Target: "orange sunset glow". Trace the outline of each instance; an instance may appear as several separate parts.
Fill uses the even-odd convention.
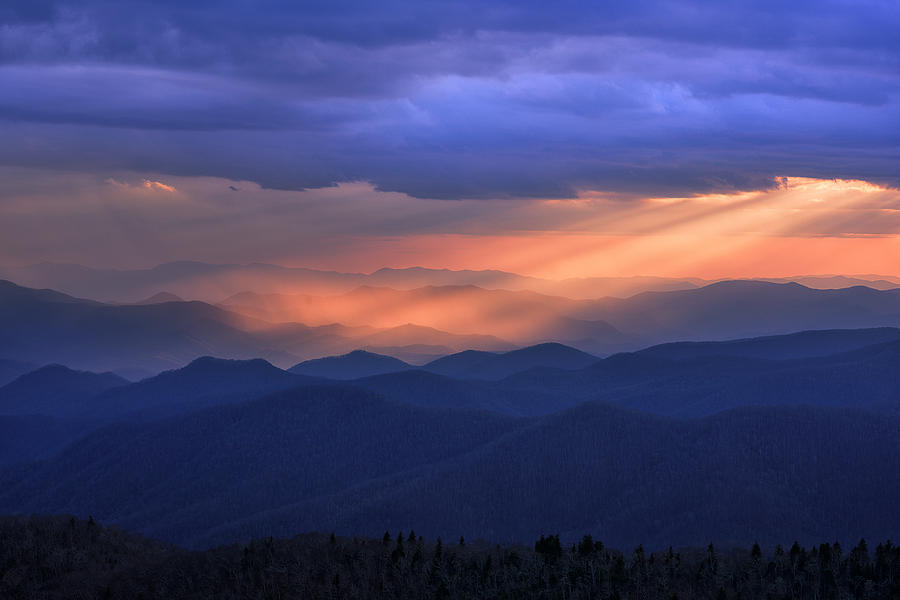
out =
[[[642,275],[707,278],[787,277],[802,274],[863,273],[900,276],[900,190],[860,180],[834,180],[792,177],[777,178],[773,187],[764,190],[676,197],[641,198],[582,191],[573,199],[421,200],[399,193],[378,191],[366,182],[344,183],[333,187],[301,191],[266,189],[250,182],[172,176],[140,179],[131,184],[127,175],[97,181],[71,176],[16,196],[17,201],[0,206],[0,248],[19,264],[72,261],[123,268],[191,258],[214,263],[270,262],[288,266],[368,273],[380,268],[497,269],[550,279]],[[51,238],[37,238],[29,233],[48,225],[58,232]],[[100,237],[93,232],[100,226],[106,232]]]
[[[501,269],[550,279],[592,276],[627,277],[636,273],[672,277],[696,276],[706,279],[733,278],[787,277],[799,274],[871,273],[897,276],[900,257],[900,239],[894,236],[825,238],[793,237],[764,238],[756,236],[736,237],[725,235],[710,235],[701,239],[693,235],[615,236],[546,233],[529,235],[472,237],[452,234],[406,238],[401,240],[382,240],[372,243],[373,260],[336,261],[353,269],[370,270],[376,264],[388,264],[400,268],[417,265],[433,268],[472,269]],[[317,262],[319,268],[329,268],[335,262]]]
[[[447,232],[361,239],[346,255],[336,254],[314,263],[316,267],[368,271],[384,266],[465,269],[499,269],[553,279],[594,276],[656,275],[674,277],[694,276],[703,278],[786,277],[799,274],[862,273],[900,274],[900,191],[858,180],[826,180],[791,177],[781,179],[779,186],[771,190],[677,198],[654,198],[630,201],[609,200],[601,194],[584,193],[576,200],[550,200],[505,207],[490,225],[503,230],[506,223],[525,223],[528,227],[498,235],[481,232],[481,227],[469,232]],[[555,229],[541,229],[541,223],[552,223]]]

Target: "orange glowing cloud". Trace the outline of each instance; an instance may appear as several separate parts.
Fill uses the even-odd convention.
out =
[[[175,187],[164,183],[163,182],[146,179],[142,184],[144,188],[152,190],[157,190],[166,192],[173,193],[177,191]]]

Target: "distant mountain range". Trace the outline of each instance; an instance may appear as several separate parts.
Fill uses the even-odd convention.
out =
[[[96,373],[76,371],[61,365],[49,365],[21,376],[12,382],[0,388],[0,414],[19,414],[70,416],[81,414],[83,410],[82,402],[107,390],[128,385],[128,381],[112,373]]]
[[[31,287],[56,289],[72,295],[106,301],[137,303],[162,291],[185,298],[202,300],[212,303],[248,290],[261,293],[331,295],[348,292],[360,286],[380,287],[407,290],[430,286],[476,286],[486,289],[518,291],[528,290],[542,294],[580,299],[594,299],[608,296],[626,298],[645,291],[671,291],[699,288],[714,282],[697,278],[631,277],[595,277],[558,280],[544,279],[495,270],[484,271],[435,269],[416,267],[399,269],[385,268],[366,274],[283,267],[269,264],[211,264],[189,261],[162,264],[152,268],[125,270],[92,268],[74,264],[44,263],[22,267],[0,267],[0,277]],[[768,279],[779,283],[796,282],[812,288],[827,289],[863,285],[877,289],[900,288],[900,278],[880,275],[826,275]]]
[[[590,303],[572,315],[584,319],[604,319],[623,332],[659,342],[694,340],[718,340],[784,334],[803,330],[867,328],[900,326],[900,289],[876,290],[861,286],[831,290],[812,289],[796,283],[779,284],[755,281],[725,281],[694,290],[667,292],[646,292],[625,300],[607,299]]]
[[[811,289],[795,283],[782,284],[754,281],[727,281],[696,289],[670,292],[647,292],[625,299],[574,300],[523,291],[487,290],[472,286],[432,287],[401,291],[385,288],[362,288],[337,296],[293,296],[244,293],[224,301],[221,306],[252,318],[275,322],[279,319],[313,323],[340,323],[394,328],[409,319],[420,325],[461,333],[486,333],[524,346],[553,340],[596,354],[609,354],[662,342],[686,340],[719,340],[790,333],[799,330],[900,326],[900,289],[888,290],[855,287],[833,290]]]
[[[705,357],[687,360],[674,360],[636,354],[616,355],[580,371],[572,372],[543,368],[537,368],[514,375],[500,382],[505,389],[517,389],[524,393],[539,392],[552,395],[569,395],[573,403],[590,400],[607,402],[653,413],[683,417],[698,417],[741,406],[756,405],[804,405],[853,407],[900,415],[900,376],[896,373],[900,360],[900,342],[893,342],[829,357],[781,361],[727,357]]]
[[[464,351],[418,367],[392,358],[361,351],[300,363],[286,372],[263,360],[228,360],[203,357],[183,367],[132,384],[115,375],[75,371],[59,365],[43,367],[0,388],[0,414],[76,418],[97,423],[119,420],[143,421],[246,400],[279,390],[344,381],[404,403],[432,407],[488,410],[515,416],[547,415],[587,401],[600,401],[664,415],[699,417],[746,405],[809,405],[864,408],[888,414],[900,414],[900,328],[868,330],[832,330],[714,343],[667,344],[601,359],[559,344],[545,344],[504,353]],[[821,356],[826,343],[835,353]]]
[[[364,350],[420,365],[465,349],[499,352],[546,342],[559,342],[597,357],[667,342],[690,340],[719,340],[785,334],[801,330],[900,327],[900,290],[875,290],[864,286],[820,291],[794,283],[780,284],[752,281],[730,281],[690,290],[642,293],[627,299],[574,300],[523,291],[487,290],[472,286],[434,287],[402,291],[380,288],[360,288],[340,296],[283,296],[240,294],[237,304],[168,301],[136,305],[114,305],[76,298],[50,290],[36,290],[0,281],[0,356],[31,364],[61,363],[76,369],[116,372],[134,380],[179,366],[205,355],[244,359],[260,357],[284,368],[309,359]],[[314,323],[290,322],[290,318],[304,318]],[[406,318],[418,319],[417,323],[402,322]]]
[[[384,347],[404,358],[424,361],[467,348],[502,350],[515,348],[511,343],[488,335],[459,335],[413,325],[388,328],[330,326],[310,327],[299,323],[271,324],[201,302],[170,302],[133,305],[114,305],[76,298],[49,290],[34,290],[0,280],[0,357],[16,357],[0,364],[0,373],[21,374],[23,365],[60,363],[76,369],[117,372],[136,379],[181,366],[198,357],[211,354],[230,358],[247,359],[261,357],[283,366],[295,365],[300,359],[365,348],[376,351]]]
[[[586,344],[606,352],[636,343],[634,339],[601,319],[580,316],[590,312],[594,301],[578,301],[526,291],[489,290],[474,286],[432,286],[401,291],[389,288],[377,288],[365,286],[336,296],[260,294],[245,292],[224,300],[220,306],[232,311],[269,322],[290,321],[319,325],[334,323],[392,328],[411,323],[440,330],[472,335],[477,333],[488,334],[522,346],[545,341]]]
[[[201,355],[212,354],[240,358],[264,357],[274,360],[291,361],[290,355],[271,348],[247,331],[259,326],[246,317],[200,302],[173,302],[160,304],[120,306],[79,299],[48,290],[35,290],[0,281],[0,355],[40,364],[61,363],[73,368],[100,371],[132,370],[149,373],[183,365]]]
[[[402,290],[431,286],[464,286],[473,285],[489,289],[526,290],[578,298],[592,298],[606,296],[626,297],[642,291],[687,289],[708,283],[700,279],[675,279],[656,277],[601,278],[570,279],[559,281],[531,277],[495,270],[482,271],[437,269],[417,267],[398,269],[384,268],[368,274],[285,267],[268,264],[211,264],[188,261],[160,264],[152,269],[121,270],[92,268],[74,264],[44,263],[23,267],[0,267],[0,276],[33,287],[58,289],[70,294],[109,301],[134,302],[165,289],[182,297],[213,302],[249,290],[259,290],[266,293],[327,295],[347,292],[361,286],[386,287]]]
[[[551,367],[574,370],[585,367],[598,361],[597,357],[579,350],[556,343],[544,343],[500,354],[481,352],[472,350],[441,358],[424,365],[424,370],[452,377],[474,379],[499,379],[536,366]]]
[[[390,357],[359,350],[343,355],[305,361],[288,370],[294,373],[343,380],[355,379],[415,369],[457,378],[495,380],[538,366],[577,369],[599,361],[598,357],[558,343],[546,343],[502,353],[469,350],[436,359],[418,367]]]
[[[158,292],[152,296],[140,301],[133,303],[138,305],[157,304],[169,302],[184,302],[184,299],[174,294],[167,292]]]
[[[398,359],[361,350],[356,350],[343,355],[314,359],[300,363],[290,368],[290,372],[298,374],[323,377],[338,380],[347,380],[413,369],[412,365]]]
[[[676,342],[657,345],[641,350],[637,354],[678,360],[717,356],[724,357],[739,357],[778,360],[828,356],[888,342],[900,341],[900,329],[888,327],[867,329],[843,329],[804,331],[792,334],[713,342]]]
[[[132,384],[114,375],[79,372],[60,366],[44,367],[0,387],[0,512],[51,512],[90,516],[166,540],[197,547],[310,530],[369,534],[411,528],[431,537],[479,536],[495,541],[529,541],[548,529],[571,539],[587,532],[621,546],[728,544],[747,539],[775,543],[786,535],[802,541],[900,535],[900,522],[893,500],[900,491],[900,459],[896,452],[900,419],[900,329],[823,331],[714,343],[669,344],[600,359],[565,346],[548,344],[500,354],[463,352],[428,365],[446,374],[428,372],[389,358],[360,353],[301,364],[303,375],[284,371],[263,360],[197,359],[187,366]],[[324,372],[345,379],[373,369],[398,369],[341,382],[320,377]]]

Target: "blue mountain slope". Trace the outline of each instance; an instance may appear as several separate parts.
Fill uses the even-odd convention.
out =
[[[441,358],[424,365],[421,369],[447,376],[464,379],[474,379],[497,380],[522,371],[538,366],[566,369],[579,369],[599,361],[597,357],[577,349],[557,343],[544,343],[503,353],[480,352],[469,350]]]
[[[0,414],[13,415],[34,415],[77,416],[84,413],[84,401],[110,389],[128,385],[128,381],[112,373],[95,373],[73,370],[61,365],[49,365],[21,376],[12,382],[0,388]]]
[[[250,322],[245,318],[201,302],[170,302],[146,305],[109,305],[75,298],[48,290],[33,290],[0,280],[0,356],[13,356],[28,362],[64,364],[73,368],[100,371],[138,368],[158,371],[182,365],[197,357],[212,353],[239,358],[266,357],[284,358],[281,354],[243,329]]]
[[[586,400],[598,400],[659,414],[688,417],[703,416],[741,406],[768,405],[805,405],[861,408],[886,414],[900,414],[900,341],[887,342],[833,355],[789,360],[773,360],[736,356],[702,356],[677,360],[643,352],[616,355],[578,371],[543,368],[534,369],[511,376],[498,384],[507,389],[565,395]]]
[[[147,422],[192,412],[210,407],[243,402],[280,390],[318,383],[323,380],[296,375],[281,370],[262,360],[239,361],[204,357],[181,369],[166,372],[132,385],[114,375],[77,372],[58,365],[46,367],[22,377],[0,390],[0,434],[7,437],[8,445],[0,444],[0,463],[6,464],[40,458],[83,435],[115,422]]]
[[[38,368],[37,364],[11,359],[4,359],[0,358],[0,386],[4,386],[19,377]]]
[[[213,406],[240,402],[257,398],[272,392],[317,383],[318,379],[293,374],[278,368],[261,359],[247,360],[229,360],[203,356],[180,369],[164,372],[156,376],[122,388],[114,389],[93,398],[85,407],[85,413],[91,417],[107,420],[132,419],[146,420],[179,414]]]
[[[408,370],[402,372],[386,374],[353,380],[351,384],[380,393],[390,399],[408,404],[431,407],[487,410],[513,416],[537,416],[550,414],[577,404],[580,400],[564,394],[508,389],[488,381],[457,379],[421,370]]]
[[[78,419],[66,419],[37,415],[0,415],[0,468],[20,463],[27,463],[39,459],[49,459],[73,441],[95,429],[94,424]]]
[[[142,531],[152,531],[165,538],[186,541],[215,527],[304,498],[313,498],[342,491],[366,481],[442,462],[493,440],[520,426],[523,422],[491,413],[429,409],[390,402],[372,393],[352,387],[328,386],[287,391],[247,403],[220,407],[144,425],[119,425],[101,429],[68,447],[60,456],[35,468],[9,471],[6,479],[0,478],[0,510],[54,512],[64,504],[75,514],[91,510],[96,517]]]
[[[361,350],[356,350],[347,354],[310,360],[298,364],[288,370],[293,373],[303,375],[322,377],[338,380],[346,380],[406,370],[414,368],[405,362],[395,358]]]
[[[845,352],[880,343],[900,340],[900,329],[891,327],[882,328],[805,331],[787,335],[772,336],[717,342],[676,342],[654,346],[640,351],[639,354],[673,359],[687,359],[714,356],[724,356],[762,358],[776,360],[825,356]]]
[[[372,393],[346,386],[315,386],[142,425],[119,425],[98,430],[41,464],[0,473],[0,512],[72,512],[194,547],[313,530],[369,535],[412,528],[429,537],[483,536],[492,540],[531,541],[548,527],[570,540],[587,532],[618,546],[723,545],[750,538],[765,543],[900,535],[900,519],[893,500],[900,494],[899,419],[856,411],[794,407],[746,408],[696,420],[669,419],[592,403],[539,419],[514,419],[480,411],[426,409],[390,402]],[[848,519],[846,506],[861,507]]]

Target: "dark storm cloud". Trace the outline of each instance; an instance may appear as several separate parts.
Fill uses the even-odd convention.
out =
[[[580,189],[599,189],[625,194],[677,195],[769,187],[777,175],[862,178],[897,186],[900,176],[900,7],[892,1],[814,2],[453,2],[388,0],[384,2],[117,1],[41,2],[13,0],[0,7],[0,116],[4,121],[0,161],[8,164],[95,171],[114,169],[217,176],[291,189],[327,186],[339,181],[368,180],[377,188],[424,197],[459,198],[570,196]]]

